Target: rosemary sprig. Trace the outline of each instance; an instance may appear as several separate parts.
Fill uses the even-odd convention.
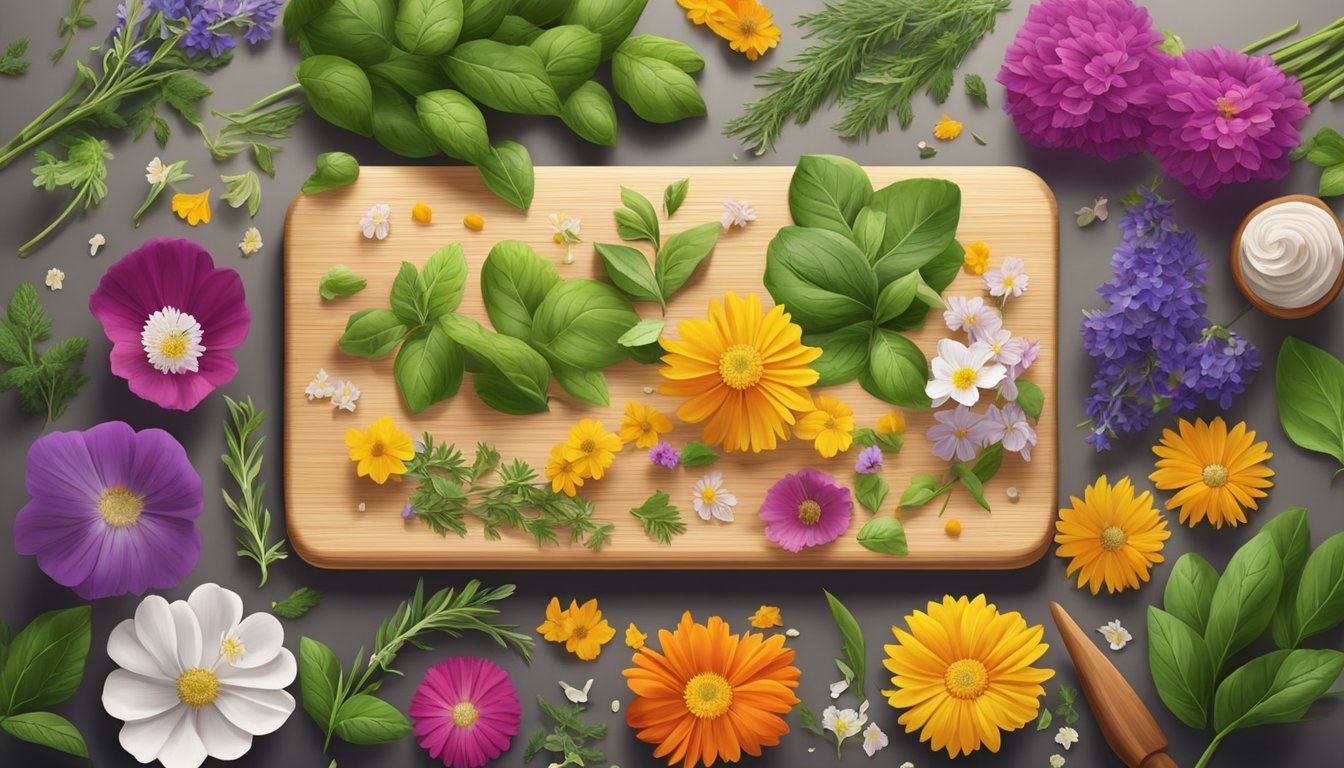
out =
[[[473,464],[467,465],[463,454],[452,444],[435,443],[431,435],[424,434],[424,447],[410,462],[406,476],[420,482],[409,500],[415,514],[442,536],[450,532],[466,536],[468,515],[479,520],[488,539],[500,539],[504,529],[518,529],[533,537],[539,546],[559,543],[561,535],[567,532],[568,540],[596,551],[609,541],[614,524],[593,520],[593,504],[585,499],[553,492],[548,486],[538,484],[538,474],[530,465],[520,460],[504,463],[496,449],[486,443],[477,443]]]
[[[225,423],[227,452],[221,457],[239,490],[237,500],[226,490],[221,491],[226,504],[234,514],[234,524],[243,531],[235,537],[240,547],[236,554],[255,561],[260,568],[261,576],[259,587],[264,586],[268,577],[268,568],[271,563],[287,558],[284,538],[272,545],[268,545],[272,517],[263,500],[266,484],[258,481],[263,461],[261,450],[266,437],[254,437],[265,420],[266,410],[257,411],[250,398],[241,402],[225,397],[231,419]]]

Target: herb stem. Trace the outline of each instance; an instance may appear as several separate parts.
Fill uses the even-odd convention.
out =
[[[1205,768],[1212,756],[1224,737],[1231,731],[1226,730],[1217,734],[1196,763],[1195,768]]]
[[[1231,320],[1222,326],[1224,329],[1229,329],[1237,322],[1250,312],[1253,307],[1249,304]]]
[[[1251,54],[1272,44],[1290,35],[1300,29],[1300,20],[1287,27],[1258,40],[1243,48],[1241,52],[1245,54]]]
[[[73,198],[68,206],[43,230],[26,243],[19,247],[18,254],[21,258],[26,258],[34,248],[64,221],[86,197],[91,181],[88,181]]]

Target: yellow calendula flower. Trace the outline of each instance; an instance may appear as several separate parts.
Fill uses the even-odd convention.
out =
[[[596,599],[592,599],[580,606],[574,600],[566,612],[563,631],[568,635],[565,641],[567,651],[573,653],[581,660],[590,661],[597,659],[604,645],[614,637],[615,629],[603,618]]]
[[[671,431],[673,427],[671,420],[665,415],[648,405],[634,401],[628,401],[621,422],[619,436],[622,443],[633,443],[640,448],[650,448],[657,444],[661,434]]]
[[[951,119],[948,114],[944,113],[941,118],[935,125],[933,131],[934,137],[940,140],[947,141],[956,139],[961,133],[963,129],[963,125],[961,122]]]
[[[687,11],[687,18],[696,25],[706,25],[711,16],[717,14],[731,14],[731,9],[726,5],[725,0],[677,0],[678,4]]]
[[[1054,540],[1058,545],[1057,556],[1070,560],[1066,573],[1067,578],[1078,572],[1078,587],[1087,586],[1095,596],[1105,586],[1109,593],[1138,588],[1149,579],[1151,566],[1164,561],[1161,551],[1170,535],[1166,521],[1154,507],[1151,493],[1146,491],[1137,496],[1129,477],[1122,478],[1113,487],[1104,474],[1093,485],[1086,487],[1083,499],[1071,496],[1071,508],[1060,510]]]
[[[781,37],[781,30],[774,25],[772,12],[756,0],[726,0],[718,5],[723,7],[708,15],[705,22],[714,33],[728,41],[731,49],[745,54],[749,60],[754,61],[769,50],[777,45]]]
[[[603,477],[604,471],[614,462],[614,454],[620,452],[623,447],[620,437],[605,430],[602,422],[591,419],[583,419],[571,429],[566,443],[563,448],[563,456],[581,476],[599,480]]]
[[[1219,417],[1207,424],[1201,419],[1194,423],[1181,419],[1178,426],[1179,433],[1166,428],[1160,443],[1152,449],[1159,458],[1150,477],[1160,490],[1180,490],[1166,502],[1166,510],[1180,510],[1180,522],[1193,527],[1206,518],[1218,529],[1225,523],[1234,527],[1247,521],[1245,510],[1258,508],[1257,500],[1266,496],[1275,472],[1265,463],[1274,455],[1268,451],[1266,442],[1255,442],[1257,434],[1240,421],[1230,431],[1223,419]]]
[[[349,458],[357,463],[357,475],[361,477],[368,476],[377,484],[383,484],[391,477],[398,477],[407,471],[406,462],[414,458],[415,448],[409,436],[397,429],[391,417],[382,417],[375,421],[366,432],[348,428],[345,437]]]
[[[986,243],[979,241],[975,241],[966,246],[964,257],[964,267],[967,272],[974,275],[984,275],[988,269],[990,261],[990,249]]]
[[[209,201],[210,188],[198,194],[192,194],[178,193],[172,198],[171,205],[173,211],[190,225],[194,227],[201,223],[209,224],[211,220],[211,209]]]
[[[432,209],[429,205],[422,203],[416,203],[412,205],[411,214],[412,218],[416,223],[429,224],[432,222]]]
[[[855,425],[853,411],[848,405],[833,397],[825,395],[821,395],[814,399],[816,409],[801,418],[794,428],[795,434],[802,438],[814,440],[814,447],[823,457],[830,458],[849,449],[852,443],[852,434]]]
[[[648,638],[648,635],[640,631],[632,621],[625,631],[624,643],[630,648],[637,651],[643,648]]]
[[[749,619],[750,624],[755,628],[762,629],[766,629],[783,625],[780,608],[776,606],[761,605],[753,615]]]
[[[572,497],[576,495],[577,489],[584,484],[585,476],[576,467],[574,463],[565,456],[565,444],[558,444],[552,447],[545,469],[545,478],[551,482],[553,493],[563,493]]]
[[[545,610],[545,621],[537,627],[536,631],[541,634],[544,640],[551,642],[566,642],[568,638],[566,623],[568,612],[561,609],[558,597],[552,597]]]
[[[906,422],[902,413],[898,411],[894,411],[884,415],[878,419],[876,426],[876,431],[880,434],[898,434],[903,435],[906,430]]]

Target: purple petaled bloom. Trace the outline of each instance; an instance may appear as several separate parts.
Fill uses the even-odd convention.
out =
[[[263,41],[271,39],[274,21],[284,5],[285,0],[241,0],[239,12],[250,19],[250,23],[244,29],[243,36],[251,44],[255,45]]]
[[[234,269],[215,268],[210,255],[199,245],[186,239],[152,239],[110,267],[89,300],[90,312],[102,322],[106,336],[114,344],[110,356],[112,373],[127,380],[132,393],[167,409],[190,410],[217,387],[231,380],[239,368],[231,353],[246,339],[251,317],[240,276]]]
[[[1153,27],[1147,10],[1127,0],[1044,0],[1029,8],[1026,21],[1011,44],[997,79],[1007,90],[1004,108],[1025,140],[1041,147],[1072,147],[1108,160],[1145,150],[1149,112],[1160,99],[1158,84],[1163,70],[1170,65],[1171,57],[1156,48],[1164,39]]]
[[[401,517],[405,520],[412,520],[415,516],[415,511],[413,505],[409,503],[406,503],[401,511]]]
[[[1301,143],[1300,128],[1311,110],[1303,100],[1302,83],[1277,67],[1269,56],[1252,56],[1214,46],[1206,50],[1188,51],[1168,70],[1162,85],[1163,98],[1153,113],[1150,146],[1165,172],[1198,197],[1209,199],[1222,184],[1259,179],[1281,179],[1289,173],[1289,152]]]
[[[926,437],[933,445],[932,450],[934,454],[944,461],[955,460],[965,462],[974,461],[980,448],[985,446],[989,441],[989,428],[983,416],[960,404],[953,410],[944,410],[933,413],[937,423],[926,432]]]
[[[1186,348],[1181,375],[1181,396],[1173,399],[1173,410],[1178,412],[1195,408],[1200,397],[1217,404],[1224,410],[1230,408],[1234,397],[1244,392],[1261,366],[1258,350],[1238,334],[1212,325],[1199,340]]]
[[[453,657],[430,668],[412,698],[408,711],[416,740],[430,755],[449,768],[480,768],[506,751],[519,730],[521,707],[517,692],[505,670],[489,660],[473,657]]]
[[[862,449],[857,458],[855,466],[855,471],[860,474],[877,474],[882,470],[884,457],[881,449],[877,446],[869,446]]]
[[[654,447],[649,450],[649,458],[654,464],[671,469],[675,469],[679,465],[680,459],[680,454],[678,450],[668,442],[659,442]]]
[[[836,484],[830,475],[811,469],[804,469],[796,473],[785,476],[768,490],[759,513],[765,524],[765,534],[768,539],[777,543],[785,550],[796,553],[802,549],[828,543],[836,539],[848,530],[851,521],[853,501],[849,490]]]
[[[228,33],[221,31],[219,23],[228,18],[224,10],[217,4],[206,3],[201,6],[191,18],[187,31],[180,44],[187,51],[188,55],[193,57],[206,53],[212,58],[218,58],[224,51],[235,47],[236,43]]]
[[[1032,448],[1036,445],[1038,440],[1036,432],[1029,422],[1023,409],[1015,403],[1009,403],[1001,409],[994,405],[988,407],[984,422],[988,437],[989,444],[1001,443],[1005,451],[1019,453],[1024,461],[1030,461]]]
[[[92,600],[155,589],[174,589],[196,565],[202,542],[195,522],[203,510],[202,483],[181,445],[165,431],[154,429],[137,432],[123,422],[107,422],[82,432],[54,432],[41,437],[29,448],[25,482],[31,500],[19,511],[14,524],[14,545],[20,554],[36,556],[39,567],[56,582],[71,588],[83,599]]]

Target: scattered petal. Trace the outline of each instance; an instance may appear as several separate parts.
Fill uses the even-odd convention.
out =
[[[246,231],[238,247],[244,256],[250,256],[260,251],[264,244],[258,228],[254,227],[250,227]]]
[[[96,256],[99,249],[107,243],[106,238],[100,233],[91,237],[88,242],[90,249],[90,256]]]
[[[46,274],[45,280],[45,284],[51,291],[60,291],[63,287],[63,282],[66,276],[64,272],[58,268],[50,268]]]

